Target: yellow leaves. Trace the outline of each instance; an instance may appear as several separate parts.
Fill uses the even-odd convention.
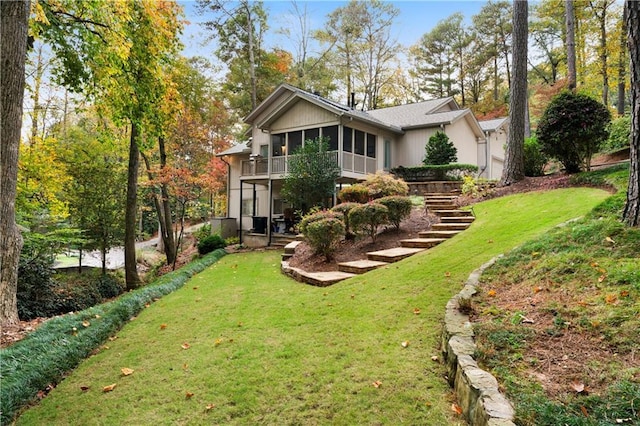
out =
[[[83,327],[87,328],[88,327],[92,324],[89,321],[85,320],[83,321],[82,322]]]
[[[418,315],[422,312],[421,311],[420,309],[416,307],[416,308],[413,309],[413,313],[414,315]]]
[[[611,237],[607,236],[605,239],[606,242],[613,245],[615,244],[615,242]]]
[[[616,304],[618,300],[618,298],[616,294],[614,294],[610,293],[605,296],[605,303],[608,304]]]
[[[216,346],[220,346],[218,345],[222,344],[223,340],[221,338],[217,338],[214,342],[215,347]]]
[[[117,385],[115,384],[117,383],[113,383],[113,384],[106,386],[103,387],[103,393],[107,393],[113,391]]]
[[[128,376],[134,373],[134,370],[129,368],[121,368],[122,375],[124,376]]]
[[[378,380],[377,380],[372,383],[373,387],[378,388],[380,388],[382,384],[382,382]]]
[[[491,297],[495,297],[497,294],[496,290],[492,289],[490,289],[487,293],[488,296]]]
[[[160,330],[165,330],[167,328],[167,324],[161,324],[160,326]]]
[[[451,406],[451,410],[458,415],[462,415],[463,411],[462,407],[455,403],[454,402]]]
[[[450,278],[451,276],[451,274],[448,270],[446,273],[445,271],[445,276],[446,278]]]

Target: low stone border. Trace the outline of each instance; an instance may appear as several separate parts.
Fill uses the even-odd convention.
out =
[[[514,410],[511,404],[504,395],[499,392],[497,380],[489,373],[481,369],[473,357],[476,348],[472,326],[467,315],[463,314],[460,310],[460,305],[466,306],[477,291],[479,280],[484,270],[493,265],[498,258],[494,258],[471,273],[462,290],[447,303],[446,308],[442,347],[450,385],[453,387],[464,415],[472,426],[509,426],[514,425]]]

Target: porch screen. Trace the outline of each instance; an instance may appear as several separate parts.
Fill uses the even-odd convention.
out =
[[[322,136],[329,139],[328,141],[329,147],[327,148],[331,151],[338,151],[338,126],[329,126],[322,128]]]
[[[285,155],[286,148],[285,147],[285,134],[273,134],[271,136],[272,152],[272,156],[276,157]]]
[[[343,151],[346,152],[352,152],[353,148],[352,147],[353,129],[345,126],[343,129]]]

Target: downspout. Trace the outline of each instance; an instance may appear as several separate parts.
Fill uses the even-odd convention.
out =
[[[267,246],[271,246],[272,238],[272,230],[271,223],[272,219],[273,193],[273,189],[272,180],[270,177],[269,182],[269,201],[268,218],[267,229],[268,235],[268,239]]]
[[[490,132],[486,131],[484,132],[485,136],[484,142],[485,148],[485,161],[484,165],[480,171],[478,176],[480,177],[487,169],[488,168],[489,154],[489,133]],[[490,177],[488,174],[487,178],[489,179]]]
[[[239,214],[239,235],[238,233],[239,240],[239,244],[242,244],[242,227],[243,223],[242,218],[243,214],[242,210],[243,200],[242,187],[243,189],[243,182],[240,178],[239,195],[239,201],[240,205]]]

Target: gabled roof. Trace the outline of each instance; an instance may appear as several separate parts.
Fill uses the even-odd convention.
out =
[[[436,113],[441,112],[444,106],[449,105],[450,110],[459,110],[458,105],[452,97],[430,100],[409,104],[367,111],[368,114],[382,121],[389,123],[393,123],[401,127],[412,127],[420,124],[424,124],[427,116]]]
[[[231,147],[224,151],[217,154],[215,155],[219,157],[222,156],[231,155],[250,154],[251,152],[251,148],[249,147],[247,142],[242,142],[244,143],[239,143]]]
[[[478,122],[484,132],[488,132],[495,131],[502,126],[508,121],[508,117],[502,117],[496,119],[481,121]]]
[[[398,133],[403,133],[402,129],[398,126],[379,120],[365,112],[356,110],[347,106],[308,92],[285,83],[283,83],[243,120],[247,123],[254,123],[256,119],[267,110],[274,101],[288,94],[280,104],[269,114],[257,123],[258,128],[266,128],[274,121],[285,113],[293,105],[301,99],[305,100],[322,108],[332,112],[338,115],[362,121]]]

